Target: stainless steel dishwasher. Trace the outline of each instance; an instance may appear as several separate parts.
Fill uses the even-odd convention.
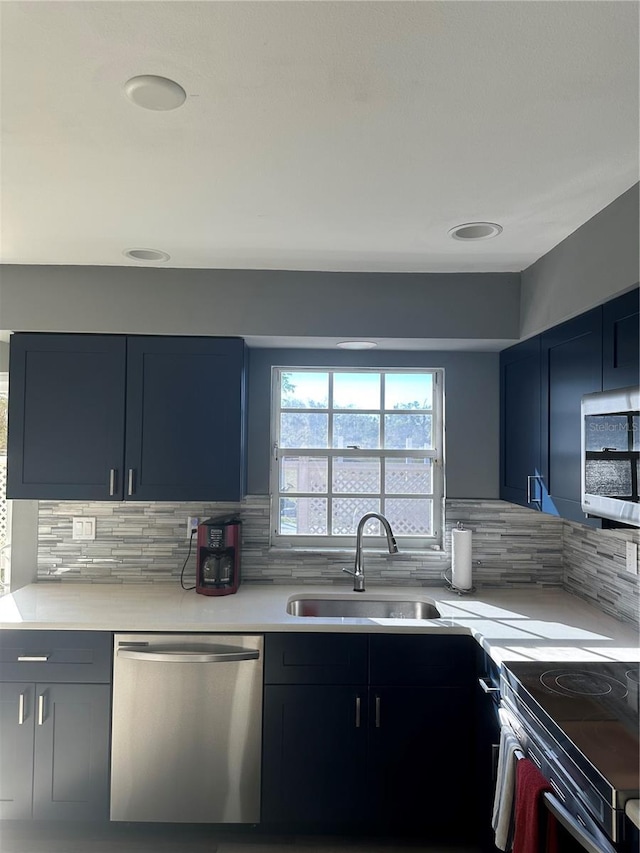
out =
[[[260,786],[262,707],[263,638],[259,636],[220,635],[122,634],[115,635],[114,665],[111,798],[111,820],[118,821],[252,823],[260,821]]]

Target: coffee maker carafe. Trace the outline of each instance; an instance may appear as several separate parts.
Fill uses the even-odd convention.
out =
[[[222,516],[208,519],[198,525],[196,567],[196,592],[205,595],[224,595],[236,593],[240,582],[240,541],[241,521],[236,517],[226,517]]]

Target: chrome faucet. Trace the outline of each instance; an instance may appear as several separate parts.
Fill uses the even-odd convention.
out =
[[[359,592],[365,592],[364,558],[363,555],[363,546],[362,542],[364,527],[367,521],[372,518],[378,519],[384,527],[387,538],[389,553],[394,554],[398,553],[398,548],[390,525],[387,519],[379,513],[373,512],[368,512],[362,516],[358,524],[356,538],[356,549],[354,571],[343,567],[343,572],[352,575],[354,579],[354,591]]]

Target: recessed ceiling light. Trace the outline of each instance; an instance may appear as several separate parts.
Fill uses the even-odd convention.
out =
[[[346,349],[355,350],[363,350],[375,348],[377,345],[377,343],[370,341],[359,341],[355,340],[353,341],[348,341],[340,342],[336,344],[337,347]]]
[[[170,259],[170,255],[167,253],[159,250],[140,248],[142,249],[132,249],[126,250],[122,253],[129,258],[138,261],[157,261],[164,262]]]
[[[145,109],[160,111],[172,110],[181,106],[186,99],[186,92],[177,82],[164,77],[153,75],[140,75],[130,79],[125,83],[124,88],[127,97],[136,105]]]
[[[487,222],[471,222],[456,226],[447,232],[454,239],[465,241],[474,241],[492,238],[500,234],[503,229],[499,224]]]

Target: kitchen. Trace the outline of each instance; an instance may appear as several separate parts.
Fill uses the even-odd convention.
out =
[[[3,38],[20,87],[2,99],[12,130],[3,142],[5,227],[0,295],[0,328],[17,333],[239,337],[248,343],[246,492],[239,502],[172,496],[135,501],[41,493],[13,500],[12,591],[38,580],[31,592],[60,596],[58,624],[98,631],[212,631],[274,631],[274,625],[309,623],[284,613],[289,597],[315,584],[348,593],[353,539],[346,554],[273,549],[270,537],[271,367],[393,369],[443,368],[446,382],[446,507],[441,552],[366,553],[367,589],[434,597],[444,619],[442,574],[450,565],[452,532],[458,522],[473,530],[474,580],[483,606],[521,612],[523,591],[543,602],[528,618],[617,637],[625,649],[637,647],[637,574],[627,569],[627,544],[638,544],[637,529],[592,529],[567,512],[538,512],[538,494],[506,498],[500,463],[500,383],[509,367],[499,354],[625,296],[637,283],[637,11],[633,4],[615,4],[609,16],[596,4],[558,4],[556,12],[533,4],[294,4],[211,4],[217,12],[188,4],[135,4],[126,23],[105,4],[8,4],[4,4]],[[179,591],[179,574],[188,551],[187,519],[239,511],[243,524],[242,585],[237,595],[213,600]],[[142,111],[121,92],[125,80],[148,72],[184,81],[189,98],[176,111]],[[91,625],[70,617],[64,597],[79,586],[78,595],[110,595],[125,618],[102,622],[100,602],[85,603]],[[504,233],[468,246],[447,236],[458,223],[487,219],[501,223]],[[519,96],[544,114],[546,146],[530,142],[530,122],[512,119]],[[191,165],[202,161],[194,140],[214,138],[225,168],[207,158],[208,185]],[[257,617],[242,609],[242,600],[252,593],[281,597]],[[171,261],[122,258],[130,246],[154,247],[171,255]],[[73,539],[73,518],[95,519],[95,539]],[[474,63],[481,62],[498,93],[472,87]],[[431,156],[455,159],[459,177],[419,155],[428,137]],[[29,73],[21,45],[33,38],[42,66]],[[583,622],[557,613],[559,589],[569,610],[586,600]],[[482,44],[507,32],[505,53],[487,59]],[[169,619],[163,596],[176,592],[187,615]],[[343,352],[335,345],[350,339],[377,342],[375,350]],[[93,71],[78,80],[79,52],[91,47]],[[155,609],[155,621],[125,597],[133,591]],[[390,61],[389,45],[404,46],[407,70]],[[218,32],[214,67],[197,66]],[[437,34],[428,60],[420,46],[432,28]],[[309,70],[314,64],[336,71],[317,82]],[[594,85],[593,102],[580,100],[587,80]],[[447,122],[424,123],[424,115],[447,115]],[[362,49],[358,59],[347,50],[355,37]],[[465,95],[459,115],[446,105]],[[207,376],[191,382],[210,393]],[[262,145],[250,122],[259,116]],[[40,598],[51,623],[58,618]],[[220,80],[214,97],[207,80]],[[160,58],[167,42],[175,53]]]

